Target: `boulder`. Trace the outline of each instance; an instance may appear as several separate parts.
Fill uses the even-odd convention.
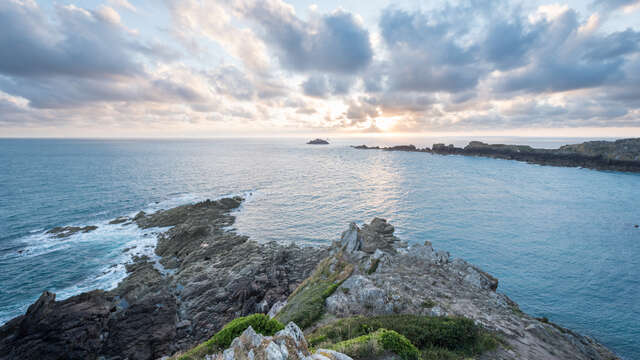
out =
[[[297,325],[290,321],[284,329],[278,332],[273,336],[264,336],[255,332],[253,328],[249,327],[238,337],[233,340],[229,348],[221,353],[208,357],[213,360],[244,360],[248,359],[263,360],[353,360],[346,355],[330,350],[321,349],[315,354],[311,354],[309,347],[303,333]]]

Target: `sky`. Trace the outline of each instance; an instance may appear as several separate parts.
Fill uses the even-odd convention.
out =
[[[363,136],[404,134],[626,137],[640,136],[640,0],[507,1],[503,0],[418,1],[190,0],[86,0],[68,1],[0,0],[0,137],[205,137],[228,136]]]

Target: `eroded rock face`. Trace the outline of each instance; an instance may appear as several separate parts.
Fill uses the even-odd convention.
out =
[[[248,359],[259,360],[352,360],[349,356],[331,350],[321,349],[316,352],[316,354],[311,354],[309,347],[303,333],[297,325],[291,322],[284,328],[273,336],[264,336],[255,332],[252,327],[247,328],[241,335],[233,340],[230,347],[223,352],[209,357],[209,359],[216,360],[244,360]]]
[[[85,293],[62,301],[55,301],[55,295],[47,292],[23,316],[17,317],[0,328],[0,359],[59,359],[62,353],[66,359],[156,359],[191,347],[206,340],[233,318],[259,312],[267,312],[276,302],[282,302],[328,253],[325,249],[285,246],[274,243],[260,244],[225,229],[235,221],[230,211],[238,207],[243,199],[231,198],[183,206],[152,214],[139,213],[133,220],[141,227],[172,227],[160,235],[156,252],[160,257],[159,263],[143,256],[127,266],[128,275],[114,290]]]
[[[355,265],[353,274],[324,302],[329,316],[344,317],[359,315],[369,316],[399,313],[404,314],[418,314],[432,316],[461,316],[469,318],[486,328],[500,334],[509,345],[484,356],[488,359],[618,359],[613,353],[592,339],[572,332],[559,326],[541,321],[521,312],[517,304],[503,294],[497,292],[498,280],[475,266],[461,259],[452,259],[448,252],[434,250],[430,242],[406,247],[403,242],[392,236],[393,228],[383,219],[374,219],[371,223],[360,228],[351,223],[339,242],[334,243],[332,253],[348,259]],[[354,241],[354,234],[358,234],[358,241]],[[361,246],[353,246],[359,242]]]

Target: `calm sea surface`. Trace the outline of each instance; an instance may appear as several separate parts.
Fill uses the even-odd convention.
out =
[[[472,262],[500,279],[499,289],[519,303],[524,311],[597,338],[627,359],[640,359],[640,230],[632,226],[640,223],[640,175],[532,165],[513,161],[417,153],[360,151],[347,147],[361,143],[387,145],[411,143],[425,147],[440,141],[462,145],[469,139],[441,138],[336,139],[330,146],[307,146],[302,139],[132,140],[0,140],[0,324],[24,312],[43,290],[55,291],[60,299],[94,288],[112,288],[125,276],[123,264],[132,254],[153,253],[155,229],[143,231],[133,226],[108,225],[108,221],[116,217],[232,194],[246,195],[248,200],[237,213],[236,229],[256,240],[325,245],[337,238],[350,221],[368,221],[375,216],[388,218],[396,227],[398,236],[410,242],[432,241],[435,247]],[[68,225],[98,225],[98,231],[55,240],[43,233],[49,228]],[[585,139],[484,138],[490,142],[521,143],[550,148]],[[122,249],[136,245],[136,250],[123,254]]]

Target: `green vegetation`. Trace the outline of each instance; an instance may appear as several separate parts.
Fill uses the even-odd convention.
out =
[[[472,320],[458,317],[435,317],[412,315],[385,315],[369,318],[360,316],[339,320],[317,329],[308,336],[310,344],[314,347],[350,346],[354,359],[366,359],[367,357],[356,356],[359,352],[373,354],[380,350],[381,346],[375,347],[377,343],[370,338],[363,338],[356,342],[358,346],[349,341],[375,333],[381,329],[392,330],[401,335],[421,352],[420,358],[425,360],[436,359],[461,359],[477,355],[489,350],[495,349],[498,345],[498,339],[494,336],[475,324]],[[389,349],[382,347],[383,351]]]
[[[432,308],[438,304],[434,302],[434,301],[430,299],[426,299],[426,300],[422,302],[421,306],[424,308]]]
[[[380,260],[378,259],[374,259],[371,264],[369,269],[367,270],[367,274],[370,275],[376,271],[378,267]]]
[[[341,253],[324,260],[318,264],[313,274],[302,283],[289,297],[286,305],[275,318],[285,324],[291,321],[297,324],[300,328],[304,329],[310,326],[324,314],[325,310],[325,299],[333,294],[338,287],[350,276],[353,270],[353,265],[348,263],[343,259]]]
[[[416,360],[420,359],[420,352],[407,338],[392,330],[380,329],[375,332],[348,340],[343,341],[330,347],[333,349],[357,359],[367,359],[384,354],[386,352],[394,353],[404,360]]]
[[[270,319],[266,314],[255,314],[244,317],[237,318],[230,322],[211,338],[205,342],[188,351],[187,353],[174,357],[179,360],[193,360],[202,359],[207,355],[220,351],[229,347],[233,339],[239,336],[250,326],[258,333],[267,336],[271,336],[284,328],[283,324],[276,320]]]

